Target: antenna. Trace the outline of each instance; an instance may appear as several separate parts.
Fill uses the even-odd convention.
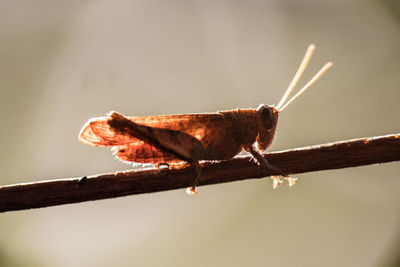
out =
[[[333,62],[328,62],[316,73],[308,83],[285,104],[281,107],[276,109],[279,111],[279,112],[283,110],[292,102],[303,93],[317,81],[327,70],[333,66]]]
[[[276,107],[277,110],[280,110],[280,108],[284,103],[294,88],[301,77],[310,60],[313,53],[315,49],[315,45],[314,44],[310,44],[300,65],[296,73],[288,87],[277,106]]]

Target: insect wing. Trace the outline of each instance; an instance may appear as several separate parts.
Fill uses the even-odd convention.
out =
[[[174,141],[167,137],[167,141],[176,147],[173,148],[179,150],[187,145],[192,146],[196,146],[195,157],[199,159],[209,160],[226,159],[231,158],[239,152],[240,148],[235,139],[232,127],[232,120],[222,113],[215,113],[184,114],[180,115],[168,115],[141,117],[127,117],[131,120],[139,124],[157,128],[166,129],[183,133],[192,136],[201,143],[201,148],[194,142],[184,142],[178,139]],[[182,134],[181,138],[188,140]],[[186,143],[191,143],[190,145]]]
[[[138,138],[131,134],[126,134],[116,131],[108,123],[109,117],[100,117],[89,120],[82,129],[79,138],[85,144],[96,146],[113,146],[114,154],[123,161],[129,161],[143,163],[165,163],[181,162],[183,158],[187,159],[192,157],[191,153],[195,150],[194,153],[200,159],[221,159],[233,157],[237,152],[237,148],[234,148],[235,151],[220,151],[220,143],[228,143],[232,144],[233,137],[229,128],[231,126],[229,122],[223,119],[223,115],[219,113],[201,113],[197,114],[167,115],[151,116],[125,117],[139,126],[144,126],[150,130],[145,133],[145,136],[150,137],[154,135],[161,139],[162,145],[146,142],[146,138]],[[155,134],[151,129],[156,130]],[[191,141],[191,136],[195,139]],[[197,140],[201,142],[199,146]],[[171,131],[162,131],[164,129]],[[166,150],[164,146],[168,146]]]
[[[193,114],[171,115],[149,116],[125,117],[133,122],[142,125],[184,132],[193,136],[199,140],[203,139],[207,127],[215,127],[215,122],[221,120],[221,115],[217,113],[205,113],[203,114]],[[141,140],[130,136],[124,135],[113,130],[108,123],[108,117],[97,117],[89,120],[83,127],[79,135],[80,141],[88,145],[97,146],[114,146],[132,144],[137,142],[141,146]]]
[[[136,138],[116,132],[112,129],[108,123],[108,117],[97,117],[99,118],[94,118],[88,121],[83,127],[79,135],[79,140],[85,144],[95,146],[114,146],[130,144],[130,143],[140,141]]]
[[[131,162],[144,163],[150,163],[154,164],[161,163],[177,163],[182,162],[182,160],[173,155],[147,143],[143,141],[139,141],[132,144],[122,146],[112,147],[115,156],[119,159],[123,161]]]

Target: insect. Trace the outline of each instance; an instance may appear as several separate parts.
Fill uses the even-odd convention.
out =
[[[279,113],[283,110],[314,83],[332,66],[332,61],[325,64],[302,89],[289,100],[285,102],[301,77],[316,47],[311,43],[294,77],[277,106],[271,106],[262,104],[256,109],[239,109],[209,113],[128,117],[113,111],[105,117],[91,118],[83,127],[79,135],[79,140],[88,145],[102,147],[112,147],[115,156],[123,161],[141,163],[164,164],[173,164],[187,162],[193,166],[196,172],[194,176],[193,183],[186,191],[190,194],[197,194],[196,187],[201,176],[201,167],[198,161],[207,160],[224,160],[231,159],[243,149],[251,154],[261,167],[277,170],[282,176],[289,178],[284,172],[269,163],[261,154],[271,145],[276,131]],[[279,184],[280,179],[274,180],[274,185]]]

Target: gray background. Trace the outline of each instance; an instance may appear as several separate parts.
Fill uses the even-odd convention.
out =
[[[313,42],[318,46],[301,84],[308,80],[326,61],[333,60],[335,65],[317,84],[281,114],[277,135],[271,151],[360,137],[399,133],[400,28],[395,1],[330,0],[226,1],[23,1],[0,0],[0,94],[2,120],[0,144],[1,184],[19,183],[53,178],[72,177],[127,169],[131,167],[114,160],[109,150],[85,146],[76,139],[80,129],[87,119],[115,110],[128,115],[145,115],[206,112],[238,108],[257,107],[260,103],[277,104],[293,75],[308,45]],[[381,165],[301,174],[295,188],[289,188],[285,185],[273,191],[270,179],[254,180],[202,187],[197,197],[189,197],[181,190],[61,206],[36,210],[0,214],[0,266],[7,266],[285,266],[395,266],[399,256],[400,223],[399,162]]]

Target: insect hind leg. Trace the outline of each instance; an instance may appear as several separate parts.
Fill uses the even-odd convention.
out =
[[[202,172],[202,170],[198,160],[194,160],[190,162],[190,165],[194,167],[196,173],[194,178],[192,186],[191,186],[186,189],[186,193],[190,195],[194,195],[197,194],[196,186],[198,185],[198,182]]]

